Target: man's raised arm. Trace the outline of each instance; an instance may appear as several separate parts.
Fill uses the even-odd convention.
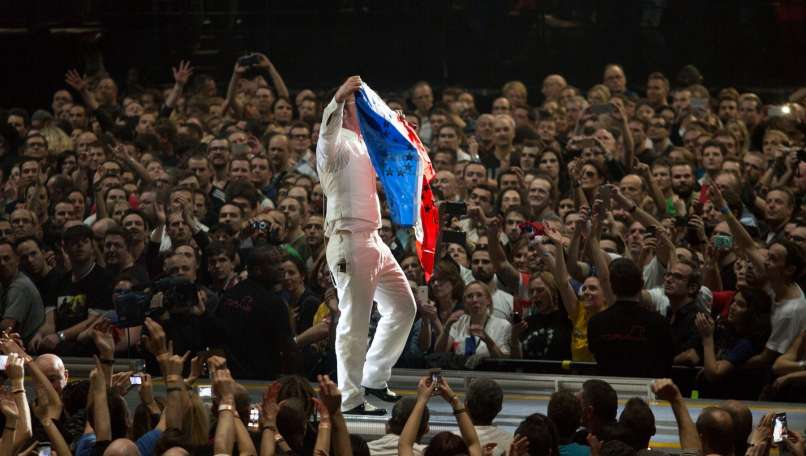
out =
[[[320,166],[326,165],[332,158],[339,135],[345,120],[344,115],[346,101],[354,103],[353,94],[360,89],[362,82],[359,76],[350,76],[339,88],[334,97],[324,110],[320,130],[320,135],[317,147],[317,160]]]

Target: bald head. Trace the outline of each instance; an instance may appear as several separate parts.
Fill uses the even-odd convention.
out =
[[[747,444],[748,438],[753,429],[753,418],[752,413],[748,406],[739,401],[733,400],[727,400],[722,406],[731,416],[733,421],[735,454],[744,454],[747,449]]]
[[[162,456],[190,456],[190,453],[188,451],[181,447],[172,447],[164,452]]]
[[[103,454],[105,456],[140,456],[139,450],[133,441],[123,438],[112,441]]]
[[[714,407],[706,407],[702,411],[697,420],[696,425],[702,444],[703,454],[717,454],[726,455],[733,454],[734,446],[734,427],[733,420],[730,413],[722,408]]]
[[[35,362],[40,369],[51,383],[56,391],[60,394],[66,385],[67,384],[68,374],[63,362],[58,356],[51,354],[44,354],[36,358]]]

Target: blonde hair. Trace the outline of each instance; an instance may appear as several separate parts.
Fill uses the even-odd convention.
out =
[[[182,422],[182,433],[188,444],[194,447],[200,447],[208,444],[209,440],[209,435],[210,421],[207,408],[196,393],[191,395],[191,403],[189,408],[185,410],[184,416]]]

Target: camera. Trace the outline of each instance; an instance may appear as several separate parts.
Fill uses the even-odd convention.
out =
[[[252,229],[256,231],[267,231],[269,227],[269,225],[266,221],[262,220],[252,220],[250,224]]]
[[[181,313],[198,305],[198,286],[186,278],[170,277],[133,289],[116,293],[113,297],[113,302],[117,316],[116,327],[127,328],[142,325],[147,317],[155,318],[165,310],[171,313]],[[151,299],[157,292],[162,292],[163,296],[162,303],[162,308],[150,308]]]
[[[246,68],[244,75],[245,78],[250,79],[254,78],[258,74],[255,68],[260,62],[260,56],[256,53],[248,53],[237,60],[238,65]]]

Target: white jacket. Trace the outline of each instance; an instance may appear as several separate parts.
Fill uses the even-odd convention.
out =
[[[380,206],[376,189],[376,176],[364,140],[353,131],[342,128],[342,120],[344,103],[337,103],[334,98],[324,110],[316,154],[317,169],[323,192],[327,200],[325,218],[325,236],[330,237],[335,231],[344,230],[359,232],[373,231],[381,227]]]

